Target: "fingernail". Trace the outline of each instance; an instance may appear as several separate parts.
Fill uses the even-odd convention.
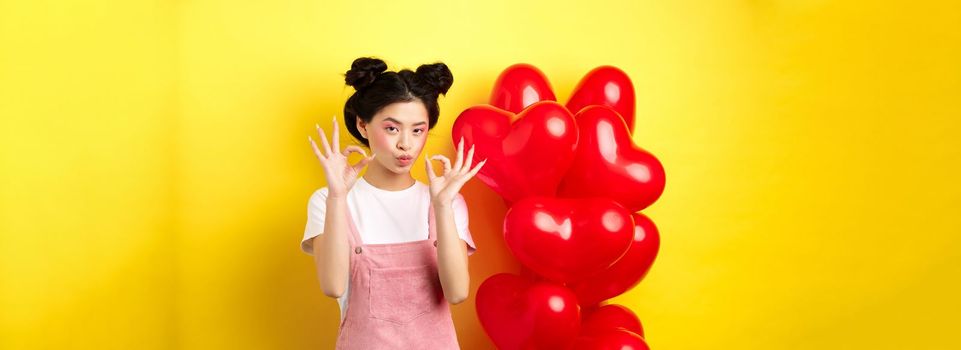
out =
[[[315,123],[315,127],[318,129],[320,129],[319,126],[320,125]]]

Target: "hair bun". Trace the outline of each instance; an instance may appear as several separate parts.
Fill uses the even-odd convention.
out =
[[[426,64],[419,66],[416,70],[415,74],[420,82],[425,85],[437,94],[446,94],[453,82],[453,75],[445,63],[434,63],[432,64]]]
[[[371,84],[376,79],[377,75],[387,70],[387,65],[383,60],[370,57],[362,57],[354,60],[351,66],[351,69],[346,72],[345,77],[346,84],[353,86],[357,91]]]

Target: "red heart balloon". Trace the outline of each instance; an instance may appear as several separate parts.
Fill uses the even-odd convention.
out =
[[[630,213],[617,203],[605,198],[569,199],[537,196],[526,198],[515,203],[505,215],[504,224],[505,241],[513,254],[524,265],[540,275],[554,281],[565,282],[581,279],[605,269],[621,257],[630,246],[634,231]]]
[[[520,63],[510,66],[503,71],[495,82],[490,99],[490,104],[501,109],[514,113],[519,113],[529,106],[540,101],[556,101],[553,91],[545,75],[533,65]]]
[[[582,108],[592,105],[601,105],[610,107],[621,115],[632,135],[634,130],[635,110],[635,92],[632,82],[625,72],[613,66],[600,66],[587,73],[578,84],[566,106],[574,114],[578,113]]]
[[[573,345],[567,349],[578,350],[650,350],[650,349],[644,338],[637,334],[623,328],[615,328],[606,330],[586,336],[578,337]]]
[[[635,286],[646,276],[656,257],[659,247],[659,233],[653,221],[643,214],[638,213],[631,214],[634,223],[632,243],[625,254],[611,266],[603,271],[592,275],[582,280],[569,284],[570,288],[577,294],[581,305],[587,308],[602,301],[619,295],[629,290]]]
[[[580,308],[573,293],[565,287],[547,282],[533,282],[512,274],[503,273],[490,276],[479,286],[476,296],[476,309],[478,318],[486,333],[499,349],[559,349],[569,346],[580,330]]]
[[[623,119],[612,109],[602,106],[590,106],[581,110],[575,117],[579,130],[579,138],[574,162],[563,179],[557,192],[558,196],[571,198],[590,197],[606,197],[616,200],[631,212],[639,211],[647,207],[658,199],[664,189],[665,179],[664,169],[659,160],[650,153],[634,145]]]
[[[474,159],[489,159],[476,176],[510,203],[531,195],[555,196],[557,188],[574,158],[574,152],[577,141],[577,127],[572,116],[563,105],[550,101],[542,101],[530,106],[518,115],[487,105],[473,106],[462,112],[452,126],[452,134],[455,145],[463,136],[466,150],[475,145]]]
[[[537,273],[522,264],[518,266],[520,270],[519,275],[524,278],[531,281],[536,282],[541,282],[539,281],[547,282],[551,282],[551,280]],[[584,311],[583,306],[582,307],[582,311]]]
[[[582,325],[581,330],[582,334],[592,334],[601,332],[607,329],[612,329],[620,327],[635,333],[643,337],[644,335],[642,326],[638,317],[629,309],[621,305],[613,304],[608,304],[592,310],[587,311],[582,308]]]

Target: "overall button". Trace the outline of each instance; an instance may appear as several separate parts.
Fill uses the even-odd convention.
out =
[[[355,252],[356,254],[360,254],[362,252],[362,248],[358,246],[358,247],[355,248]]]

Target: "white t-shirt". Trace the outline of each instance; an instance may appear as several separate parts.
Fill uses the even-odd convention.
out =
[[[429,235],[430,192],[427,184],[417,181],[411,187],[397,191],[390,191],[376,188],[361,176],[348,193],[346,202],[351,216],[364,244],[400,243],[427,239]],[[313,255],[311,238],[318,236],[324,229],[328,188],[324,187],[312,193],[308,203],[307,221],[301,247],[306,254]],[[462,195],[458,194],[452,205],[458,235],[468,244],[467,254],[472,255],[476,249],[468,227],[468,213],[466,203]],[[350,285],[349,278],[343,295],[338,298],[342,321],[345,316]]]

